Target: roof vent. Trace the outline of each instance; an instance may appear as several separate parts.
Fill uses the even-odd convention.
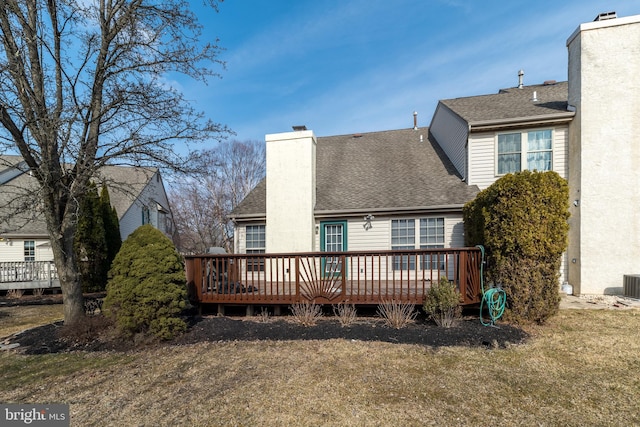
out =
[[[518,84],[518,88],[521,89],[523,88],[523,83],[524,69],[523,71],[522,69],[518,71],[518,78],[519,82]]]
[[[556,80],[547,80],[543,82],[543,85],[547,86],[550,85],[555,85],[557,83]]]
[[[593,20],[596,21],[602,21],[612,19],[616,19],[617,17],[617,15],[615,11],[612,11],[608,12],[601,13]]]
[[[354,139],[355,138],[361,138],[363,135],[361,133],[357,133],[352,135]]]
[[[299,125],[295,126],[292,126],[293,130],[296,131],[306,131],[307,129],[308,128],[304,125]]]
[[[537,91],[533,91],[532,101],[535,102],[539,101],[538,100],[537,95]]]
[[[413,128],[414,130],[418,130],[417,121],[417,116],[418,114],[415,110],[413,113],[413,120],[414,126]]]

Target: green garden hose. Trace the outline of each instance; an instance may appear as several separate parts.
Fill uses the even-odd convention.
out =
[[[503,315],[506,304],[506,294],[504,290],[499,287],[492,287],[486,290],[484,287],[484,276],[483,272],[485,253],[484,247],[480,245],[476,245],[481,251],[481,257],[482,255],[480,270],[480,276],[482,295],[480,306],[480,321],[485,326],[495,326],[496,321]],[[483,311],[485,303],[489,312],[490,322],[485,322],[483,318]]]

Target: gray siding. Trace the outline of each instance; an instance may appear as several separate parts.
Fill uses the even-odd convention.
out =
[[[468,124],[443,104],[439,103],[434,114],[430,127],[430,132],[434,137],[463,179],[467,180],[466,161],[466,148],[468,136]]]

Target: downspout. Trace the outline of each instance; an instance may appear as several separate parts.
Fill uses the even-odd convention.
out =
[[[467,130],[467,135],[465,147],[466,156],[465,163],[465,177],[463,177],[463,181],[467,183],[467,185],[471,185],[469,181],[470,167],[469,168],[470,160],[470,151],[469,142],[471,130],[471,124],[467,122],[468,132]]]

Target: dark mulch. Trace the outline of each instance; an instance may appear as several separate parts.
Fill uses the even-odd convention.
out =
[[[289,317],[271,317],[264,323],[251,318],[210,316],[204,317],[193,316],[188,319],[190,325],[187,332],[173,341],[158,343],[151,343],[140,340],[126,340],[109,338],[108,328],[102,316],[93,316],[82,330],[68,331],[59,323],[47,325],[29,330],[11,339],[10,343],[19,343],[23,351],[28,354],[58,353],[77,350],[88,351],[125,351],[148,346],[165,346],[190,344],[200,342],[216,342],[270,340],[282,341],[293,340],[317,340],[340,339],[363,341],[377,341],[402,344],[417,344],[433,348],[451,346],[484,347],[490,349],[503,348],[511,344],[519,344],[528,338],[528,334],[519,328],[506,324],[500,324],[496,327],[487,327],[482,325],[477,317],[465,317],[458,326],[451,328],[438,327],[422,318],[400,330],[384,326],[380,319],[373,317],[359,318],[355,324],[343,328],[336,318],[323,318],[314,326],[306,327],[293,322]]]

